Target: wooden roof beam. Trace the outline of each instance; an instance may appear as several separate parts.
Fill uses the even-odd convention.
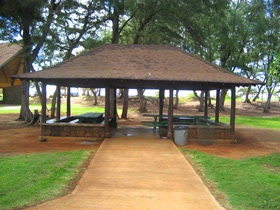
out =
[[[8,86],[11,86],[12,82],[11,84],[11,79],[9,74],[8,71],[4,65],[3,68],[1,69],[3,69],[7,80]]]

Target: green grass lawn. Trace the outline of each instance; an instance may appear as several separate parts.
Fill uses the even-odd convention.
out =
[[[206,177],[214,182],[219,190],[225,193],[230,204],[236,209],[244,210],[245,209],[252,209],[256,210],[267,209],[275,210],[280,208],[280,153],[270,155],[250,158],[239,160],[235,160],[217,157],[196,151],[185,150],[181,148],[181,151],[187,155],[203,171]]]
[[[280,129],[280,117],[274,117],[270,118],[262,117],[247,117],[237,116],[236,119],[236,124],[239,125],[246,125],[253,126],[259,128]],[[226,123],[229,124],[230,122],[230,117],[220,117],[220,122]],[[210,119],[215,119],[213,118],[212,118]]]
[[[101,107],[82,107],[78,105],[74,105],[76,106],[71,106],[71,114],[80,114],[88,112],[94,112],[99,113],[97,112],[103,113],[105,112],[105,108]],[[4,106],[0,107],[0,114],[20,113],[20,106],[2,107]],[[40,110],[41,110],[41,105],[39,104],[32,104],[30,105],[30,109],[33,113],[35,109]],[[61,112],[62,114],[67,112],[66,107],[67,106],[63,105],[61,107]],[[117,109],[118,113],[122,113],[122,109]],[[47,104],[47,107],[49,108],[52,106],[49,104]],[[130,109],[127,111],[134,111],[136,110]]]
[[[71,180],[75,178],[82,168],[83,163],[87,160],[91,152],[89,151],[83,151],[62,152],[58,152],[36,153],[16,156],[0,157],[0,209],[10,209],[19,208],[36,204],[37,203],[49,200],[59,196],[66,192],[69,186]]]

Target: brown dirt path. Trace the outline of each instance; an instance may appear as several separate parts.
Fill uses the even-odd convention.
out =
[[[94,209],[98,210],[109,209],[123,210],[127,209],[131,210],[144,209],[159,209],[172,210],[176,209],[211,210],[220,210],[224,209],[216,200],[191,166],[170,139],[157,139],[155,135],[151,134],[151,136],[139,137],[132,137],[116,136],[110,139],[105,139],[76,188],[71,194],[39,205],[28,209],[33,210],[41,210],[58,209],[65,210]]]

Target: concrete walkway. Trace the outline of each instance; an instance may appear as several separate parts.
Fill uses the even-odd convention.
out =
[[[56,209],[71,210],[88,209],[105,210],[141,210],[168,210],[181,210],[188,209],[207,210],[224,209],[217,202],[198,176],[191,166],[186,160],[171,140],[167,139],[158,139],[146,136],[144,137],[122,137],[118,136],[104,141],[94,157],[76,189],[71,194],[55,200],[44,203],[30,209],[51,210]]]

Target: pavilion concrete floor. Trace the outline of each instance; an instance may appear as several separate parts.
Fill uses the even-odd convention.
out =
[[[123,209],[133,210],[144,209],[166,210],[168,209],[177,210],[190,209],[207,210],[223,209],[215,199],[190,165],[171,140],[167,139],[158,139],[155,135],[146,133],[144,136],[124,136],[128,133],[120,133],[109,139],[105,139],[92,160],[88,168],[74,191],[69,195],[36,206],[28,209],[40,209],[44,210],[55,209],[71,210],[88,209],[97,209],[95,210],[112,209],[116,210]]]

